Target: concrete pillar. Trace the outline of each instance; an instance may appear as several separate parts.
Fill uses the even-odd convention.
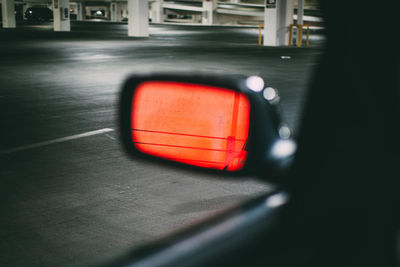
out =
[[[104,17],[106,18],[110,18],[111,20],[111,8],[110,10],[111,4],[110,6],[102,8],[104,11]]]
[[[128,16],[127,6],[125,6],[125,7],[122,11],[122,16],[123,18],[127,18]]]
[[[127,4],[117,3],[117,21],[120,22],[122,21],[123,15],[122,17],[123,13],[124,5],[125,5]]]
[[[217,5],[216,0],[203,0],[203,8],[204,10],[202,16],[202,24],[205,25],[212,25],[216,22],[215,19],[215,12]]]
[[[110,18],[111,22],[117,22],[117,3],[115,2],[111,2],[110,5]]]
[[[297,23],[298,25],[302,25],[303,24],[304,8],[304,0],[298,0],[297,18]]]
[[[148,0],[128,0],[128,36],[137,37],[149,37],[149,33],[148,12],[149,14],[148,5]]]
[[[86,20],[87,16],[87,9],[86,4],[85,2],[81,2],[82,4],[82,10],[81,8],[82,12],[82,20]]]
[[[5,28],[15,28],[16,26],[15,13],[15,9],[14,0],[2,0],[2,27]]]
[[[70,32],[70,23],[69,4],[69,0],[53,0],[53,11],[54,31]]]
[[[264,17],[264,46],[280,46],[287,45],[289,25],[293,22],[293,0],[266,0],[265,10]]]
[[[77,2],[76,5],[77,11],[76,9],[77,13],[77,17],[76,20],[79,21],[80,21],[84,20],[86,16],[85,17],[84,6],[82,3],[83,2]]]
[[[165,1],[161,0],[154,0],[156,1],[152,2],[151,7],[152,22],[155,23],[163,23],[164,21],[164,17],[163,2]]]

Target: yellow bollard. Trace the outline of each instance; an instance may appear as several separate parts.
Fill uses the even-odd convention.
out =
[[[302,25],[295,24],[291,24],[289,27],[289,37],[288,44],[289,46],[292,45],[292,37],[293,27],[296,27],[298,32],[297,35],[297,41],[296,45],[297,47],[301,47],[302,45],[302,35],[303,27],[307,27],[306,37],[306,41],[305,46],[308,47],[309,45],[309,36],[310,30],[309,25],[306,24]]]
[[[262,45],[262,37],[261,30],[262,32],[262,27],[264,27],[264,24],[259,24],[259,39],[258,44],[261,45]]]
[[[297,25],[298,30],[297,34],[298,32],[297,37],[297,47],[301,47],[302,45],[302,35],[303,25]]]
[[[292,41],[292,36],[293,26],[295,25],[291,24],[290,23],[289,30],[289,35],[288,42],[288,46],[290,46]]]
[[[309,25],[305,25],[307,26],[307,34],[306,43],[306,47],[310,46],[309,45],[309,36],[310,30]]]

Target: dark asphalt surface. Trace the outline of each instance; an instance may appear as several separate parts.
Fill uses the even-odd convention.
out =
[[[178,72],[199,71],[224,74],[261,75],[269,85],[279,89],[284,119],[296,132],[306,90],[320,54],[320,40],[310,48],[267,48],[258,46],[258,28],[243,28],[152,25],[150,29],[151,38],[128,38],[126,24],[74,22],[70,33],[54,33],[51,24],[23,25],[13,30],[0,29],[0,206],[0,266],[82,266],[98,262],[124,252],[134,246],[161,236],[245,199],[271,189],[270,185],[251,178],[240,180],[229,180],[223,177],[216,178],[129,160],[121,150],[115,133],[118,92],[125,77],[133,73],[160,71]],[[281,59],[287,55],[291,59]],[[79,135],[87,133],[91,136]]]

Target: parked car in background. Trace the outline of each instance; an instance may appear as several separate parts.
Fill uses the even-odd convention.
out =
[[[50,9],[46,7],[31,7],[27,9],[25,13],[25,18],[29,21],[51,21],[53,18],[53,11]]]

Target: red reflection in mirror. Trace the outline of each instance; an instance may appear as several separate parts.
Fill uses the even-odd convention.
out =
[[[217,87],[177,82],[157,81],[148,81],[140,84],[135,91],[132,101],[131,126],[133,143],[138,150],[144,153],[171,160],[201,167],[233,171],[242,169],[247,158],[246,143],[248,137],[250,106],[246,96],[238,92]]]

